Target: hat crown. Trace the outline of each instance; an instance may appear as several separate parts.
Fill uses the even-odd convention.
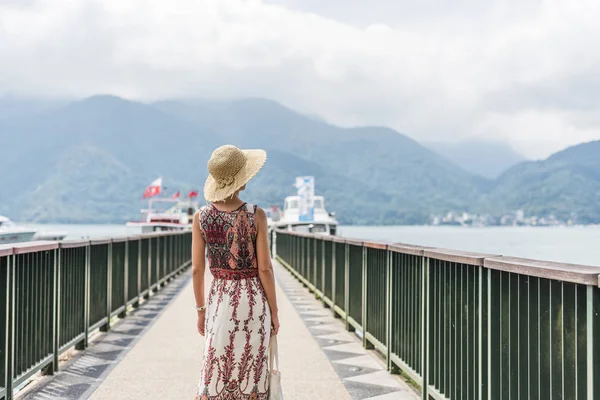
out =
[[[216,149],[212,154],[208,164],[208,172],[217,180],[221,180],[234,177],[244,166],[246,162],[246,157],[242,150],[232,145],[225,145]]]

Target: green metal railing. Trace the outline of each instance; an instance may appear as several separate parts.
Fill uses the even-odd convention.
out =
[[[96,329],[105,331],[110,329],[111,320],[116,316],[125,317],[130,306],[136,307],[142,298],[159,289],[175,276],[191,265],[191,232],[177,232],[87,241],[39,242],[0,246],[0,399],[12,400],[14,389],[41,371],[46,374],[51,374],[58,370],[58,357],[70,348],[86,349],[89,335]]]
[[[357,331],[366,348],[375,348],[386,358],[390,372],[401,372],[421,387],[422,399],[483,400],[549,399],[576,400],[600,399],[600,267],[572,265],[398,244],[378,243],[276,230],[273,235],[273,251],[276,258],[345,322],[347,329]],[[324,278],[320,280],[312,278],[320,272]]]

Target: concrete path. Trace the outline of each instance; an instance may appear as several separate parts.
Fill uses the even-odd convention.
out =
[[[196,332],[196,313],[193,308],[194,302],[191,280],[180,294],[122,360],[110,373],[96,391],[92,394],[91,399],[121,399],[162,399],[193,399],[202,359],[203,338]],[[325,354],[320,350],[319,346],[283,291],[278,287],[281,328],[279,338],[279,348],[285,400],[344,399],[351,398]],[[282,269],[278,269],[277,274],[289,274]]]

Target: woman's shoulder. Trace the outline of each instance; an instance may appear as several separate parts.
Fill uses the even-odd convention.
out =
[[[211,207],[207,205],[206,205],[202,207],[196,212],[196,217],[199,219],[201,219],[210,213]]]
[[[258,206],[254,206],[255,210],[255,214],[260,218],[266,218],[266,213],[263,209]]]
[[[255,211],[254,213],[255,217],[255,221],[257,221],[257,224],[260,225],[266,224],[267,220],[267,215],[265,211],[261,208],[257,206],[255,206]]]

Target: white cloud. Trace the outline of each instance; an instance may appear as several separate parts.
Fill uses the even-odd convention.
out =
[[[24,2],[0,0],[0,91],[19,94],[85,96],[98,93],[112,93],[132,98],[147,99],[182,96],[221,97],[271,97],[303,112],[322,115],[330,121],[345,125],[368,124],[389,125],[418,139],[447,139],[474,136],[508,140],[527,155],[539,158],[566,145],[600,138],[599,101],[589,86],[600,87],[600,23],[600,6],[596,0],[488,1],[465,0],[451,3],[438,1],[376,0],[378,9],[368,2],[353,0],[328,2],[326,11],[315,1],[307,10],[297,9],[301,2],[279,0],[288,6],[267,4],[257,0],[31,0]]]

